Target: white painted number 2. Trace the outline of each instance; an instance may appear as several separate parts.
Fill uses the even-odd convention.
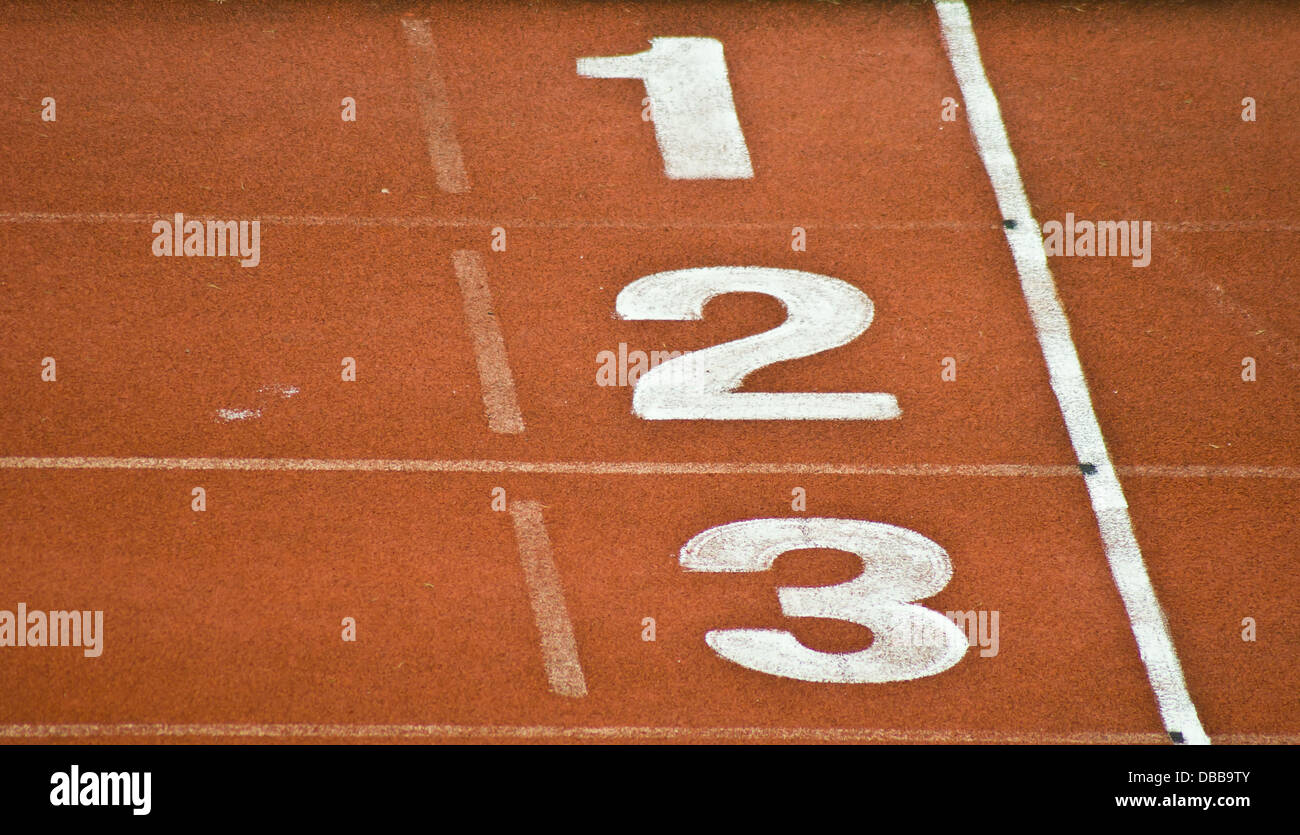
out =
[[[643,277],[624,287],[615,300],[618,316],[631,320],[701,320],[705,304],[716,295],[739,292],[763,293],[783,302],[788,318],[775,329],[682,355],[650,369],[637,381],[633,394],[633,413],[647,420],[728,420],[893,419],[902,415],[895,396],[885,393],[738,392],[746,375],[775,362],[800,358],[850,343],[868,328],[874,315],[872,301],[854,286],[833,277],[789,269],[756,267],[702,267],[658,273]]]
[[[712,528],[693,537],[680,551],[680,564],[688,570],[710,572],[753,572],[769,570],[778,556],[790,550],[817,548],[838,549],[856,554],[863,560],[863,573],[848,582],[826,587],[779,587],[777,597],[786,616],[829,618],[858,624],[871,630],[875,640],[866,650],[841,654],[816,651],[804,646],[788,631],[769,629],[732,629],[708,631],[704,639],[718,655],[747,668],[772,675],[812,682],[847,683],[874,683],[909,680],[937,674],[957,664],[968,650],[967,636],[941,613],[911,603],[941,592],[953,575],[948,555],[937,543],[911,530],[876,522],[830,518],[765,518],[735,522]]]
[[[745,179],[754,177],[748,150],[735,108],[721,43],[717,39],[700,37],[653,37],[650,50],[631,55],[581,58],[577,60],[577,74],[593,78],[642,78],[651,104],[650,110],[667,177],[674,179]]]

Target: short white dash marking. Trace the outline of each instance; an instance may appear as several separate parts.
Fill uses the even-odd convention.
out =
[[[282,384],[270,384],[259,387],[259,393],[272,393],[277,394],[286,399],[290,398],[299,393],[300,389],[294,385]]]
[[[489,426],[493,432],[515,434],[525,430],[508,361],[504,339],[493,310],[486,269],[480,253],[459,249],[453,253],[453,263],[463,299],[465,313],[475,352]]]
[[[262,409],[234,409],[222,408],[217,410],[216,414],[219,419],[228,422],[260,418],[262,413]]]
[[[1005,231],[1021,281],[1022,288],[1049,372],[1049,376],[1079,463],[1092,465],[1085,478],[1112,575],[1125,606],[1167,732],[1195,745],[1210,743],[1189,694],[1169,630],[1136,541],[1123,492],[1112,465],[1093,407],[1063,306],[1058,297],[1036,220],[1033,216],[1000,113],[1000,108],[984,71],[967,6],[962,0],[935,0],[943,38],[966,105],[971,131],[992,184],[1003,219],[1014,222]]]
[[[543,520],[541,503],[536,501],[515,501],[510,503],[510,511],[513,521],[530,602],[540,636],[544,665],[552,692],[566,697],[583,697],[588,693],[578,655],[576,642],[566,606],[561,582],[553,559],[551,544]]]
[[[438,64],[429,21],[405,19],[402,23],[408,45],[414,82],[430,160],[434,168],[438,187],[446,193],[464,193],[470,188],[455,130],[445,86]]]
[[[422,215],[395,216],[329,215],[259,215],[262,224],[309,227],[490,229],[494,227],[538,229],[577,229],[600,228],[639,230],[689,229],[750,231],[789,230],[790,221],[737,221],[718,218],[639,220],[599,217],[548,218],[506,217],[481,218]],[[967,219],[953,220],[828,221],[804,224],[809,229],[902,233],[940,231],[972,234],[1000,229],[999,224]],[[151,224],[161,212],[10,212],[0,212],[0,225],[47,224]],[[1274,234],[1294,234],[1300,231],[1300,223],[1283,219],[1265,219],[1252,221],[1153,221],[1153,229],[1164,233],[1203,234],[1254,232]],[[194,215],[193,220],[220,219],[216,216]]]

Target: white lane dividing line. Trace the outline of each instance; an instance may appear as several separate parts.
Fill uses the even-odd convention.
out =
[[[1162,734],[1107,731],[1088,731],[1056,734],[949,730],[922,730],[792,727],[574,726],[479,726],[444,724],[300,724],[278,723],[252,724],[168,724],[124,723],[120,724],[24,724],[0,725],[0,739],[63,739],[117,737],[173,738],[192,737],[227,738],[486,738],[513,739],[738,739],[756,741],[790,741],[831,742],[840,741],[973,744],[1158,744],[1166,740]],[[1299,737],[1277,737],[1261,736],[1248,741],[1258,743],[1293,744]]]
[[[1164,613],[1155,594],[1134,534],[1127,504],[1104,442],[1066,316],[1049,269],[1043,245],[1003,123],[998,102],[986,76],[967,7],[963,0],[934,0],[945,45],[966,105],[972,135],[993,187],[1024,294],[1073,447],[1081,466],[1113,577],[1124,604],[1166,730],[1174,742],[1210,744],[1190,697]]]
[[[493,311],[486,267],[480,253],[467,250],[458,250],[453,253],[453,262],[463,301],[465,314],[475,352],[489,428],[496,433],[518,434],[526,431],[517,398],[502,333]]]
[[[465,193],[470,187],[456,133],[444,82],[439,69],[429,22],[425,20],[404,19],[402,23],[411,62],[411,68],[430,161],[434,168],[438,187],[446,193]]]
[[[1081,475],[1079,465],[969,464],[868,465],[828,463],[760,463],[627,461],[532,461],[476,459],[447,460],[429,459],[322,459],[115,457],[13,457],[0,457],[0,470],[126,470],[336,472],[472,473],[522,473],[576,475],[787,475],[937,477],[1075,477]],[[1218,478],[1269,479],[1300,479],[1300,467],[1273,467],[1182,465],[1119,465],[1114,469],[1122,475],[1137,477],[1203,479]]]
[[[338,226],[364,228],[373,227],[411,228],[480,228],[574,229],[603,228],[641,230],[684,229],[753,231],[776,230],[789,231],[790,221],[736,221],[708,219],[678,219],[646,220],[577,217],[559,218],[499,217],[495,218],[445,217],[426,215],[389,216],[333,215],[262,215],[257,216],[264,225],[316,227]],[[998,224],[978,221],[937,219],[905,221],[832,221],[802,224],[807,230],[824,229],[893,232],[920,232],[943,231],[976,233],[997,230]],[[0,225],[79,223],[84,224],[151,224],[168,213],[114,212],[54,212],[13,211],[0,213]],[[186,216],[196,221],[219,220],[215,215],[192,214]]]
[[[558,695],[574,698],[587,696],[587,689],[577,650],[577,646],[565,601],[561,581],[553,559],[551,543],[543,522],[541,501],[511,501],[509,509],[513,521],[531,606],[540,636],[544,664],[551,690]]]
[[[487,228],[570,229],[603,228],[642,230],[683,229],[764,231],[791,229],[790,221],[748,221],[665,219],[661,221],[578,217],[560,219],[441,217],[426,215],[393,216],[311,215],[264,215],[257,216],[264,225],[415,228]],[[977,221],[936,219],[909,221],[842,221],[806,222],[801,225],[810,230],[817,229],[892,232],[950,231],[976,233],[999,229],[998,224]],[[168,213],[60,212],[0,211],[0,225],[77,223],[84,224],[137,224],[152,223]],[[1284,220],[1248,220],[1244,221],[1154,221],[1155,231],[1177,233],[1234,233],[1239,232],[1300,233],[1300,223]],[[187,215],[188,218],[200,221],[223,219],[215,215]]]

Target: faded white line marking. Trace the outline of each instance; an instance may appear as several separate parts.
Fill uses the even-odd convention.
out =
[[[437,184],[442,191],[449,193],[464,193],[470,188],[454,126],[444,81],[438,67],[436,53],[428,20],[403,19],[402,25],[409,48],[414,86],[417,94],[430,161],[435,171]]]
[[[1005,229],[1032,321],[1037,332],[1051,382],[1079,462],[1095,468],[1085,479],[1114,580],[1121,596],[1166,729],[1189,744],[1209,744],[1187,688],[1169,630],[1136,541],[1123,492],[1112,465],[1094,410],[1063,306],[1057,295],[1038,225],[1033,216],[1000,113],[1000,108],[984,71],[967,7],[962,0],[935,0],[943,38],[956,77],[965,100],[972,134],[989,176],[1003,217],[1015,226]]]
[[[250,420],[262,417],[264,408],[269,408],[275,401],[268,402],[267,394],[277,395],[282,399],[288,399],[299,393],[300,389],[296,385],[275,383],[263,385],[258,388],[257,393],[263,396],[256,399],[261,405],[245,408],[223,408],[216,410],[217,419],[227,422]]]
[[[1140,477],[1179,478],[1242,478],[1295,479],[1300,478],[1300,467],[1279,466],[1217,465],[1117,465],[1114,470],[1120,475]]]
[[[479,253],[466,250],[458,250],[453,253],[453,262],[462,297],[466,319],[474,347],[489,427],[493,432],[515,434],[525,432],[525,426],[518,402],[502,333],[493,310],[486,268]]]
[[[1231,296],[1207,271],[1202,261],[1185,256],[1180,247],[1173,247],[1172,252],[1178,263],[1178,276],[1190,279],[1193,287],[1209,300],[1219,313],[1245,331],[1244,336],[1253,341],[1262,341],[1273,351],[1294,371],[1300,371],[1300,345],[1272,327],[1269,323],[1260,321],[1258,316]]]
[[[585,475],[793,475],[939,477],[1081,477],[1078,465],[981,464],[963,465],[925,464],[895,466],[825,463],[769,463],[612,461],[531,461],[476,459],[452,460],[422,459],[305,459],[259,458],[92,457],[80,456],[46,457],[0,456],[0,469],[85,470],[198,470],[317,472],[499,473]],[[1121,465],[1115,468],[1118,473],[1135,477],[1300,479],[1300,467],[1273,467],[1198,465]]]
[[[300,389],[294,385],[284,384],[269,384],[259,388],[259,393],[275,393],[286,399],[290,398],[299,393]]]
[[[217,418],[223,421],[229,422],[246,420],[259,418],[262,414],[262,409],[243,409],[221,408],[216,410]]]
[[[561,581],[553,559],[551,544],[542,518],[542,503],[535,501],[513,501],[509,507],[514,526],[531,606],[540,637],[545,669],[552,692],[567,697],[584,697],[587,690],[571,622],[567,611]]]
[[[1098,731],[1053,734],[1030,732],[1015,733],[969,730],[925,730],[789,727],[576,726],[476,726],[445,724],[214,724],[125,723],[119,724],[20,724],[0,725],[0,738],[31,739],[115,737],[284,738],[506,738],[629,739],[737,739],[759,741],[837,741],[976,744],[1167,744],[1167,737],[1158,733]],[[1294,743],[1300,737],[1261,735],[1249,738],[1250,742]]]
[[[399,216],[303,215],[259,215],[260,223],[311,227],[324,226],[415,228],[493,228],[564,229],[605,228],[639,230],[673,229],[782,230],[787,233],[794,223],[786,221],[649,220],[596,218],[565,218],[557,219],[440,217],[425,215]],[[974,233],[1001,229],[1000,223],[962,220],[914,220],[910,221],[855,221],[799,222],[806,230],[818,229],[901,232],[953,231]],[[0,212],[0,224],[17,225],[32,223],[134,224],[153,223],[161,213],[65,212]],[[1193,233],[1243,231],[1277,233],[1300,232],[1300,222],[1282,220],[1261,220],[1236,222],[1190,221],[1153,222],[1155,231]],[[194,214],[190,218],[202,221],[217,219],[216,215]]]

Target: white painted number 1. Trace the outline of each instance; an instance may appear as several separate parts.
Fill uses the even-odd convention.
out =
[[[830,518],[765,518],[735,522],[712,528],[693,537],[680,551],[680,564],[688,570],[711,572],[756,572],[770,569],[779,555],[797,549],[827,548],[853,552],[863,560],[863,573],[850,581],[827,587],[780,587],[777,594],[783,613],[791,617],[830,618],[859,624],[873,631],[874,641],[866,650],[848,653],[827,653],[806,648],[788,631],[769,629],[732,629],[708,631],[704,639],[718,655],[744,667],[772,675],[812,682],[847,683],[876,683],[916,679],[945,671],[960,661],[969,647],[965,633],[942,614],[910,602],[938,594],[950,580],[953,571],[947,553],[938,544],[911,530],[876,522]]]
[[[779,299],[788,311],[786,321],[772,330],[695,351],[656,366],[638,379],[633,394],[633,413],[647,420],[811,420],[878,420],[898,418],[901,413],[895,396],[887,393],[849,392],[844,393],[738,392],[746,375],[772,363],[804,357],[849,343],[868,329],[873,317],[873,303],[864,293],[846,282],[829,276],[782,268],[746,267],[703,267],[651,274],[626,285],[616,298],[616,311],[621,318],[636,320],[699,320],[708,301],[717,295],[740,292],[760,293]]]
[[[700,37],[664,37],[651,39],[651,50],[630,55],[580,58],[577,62],[577,74],[593,78],[642,78],[651,104],[651,113],[667,176],[673,179],[744,179],[754,177],[747,147],[736,112],[721,43],[717,39]]]

